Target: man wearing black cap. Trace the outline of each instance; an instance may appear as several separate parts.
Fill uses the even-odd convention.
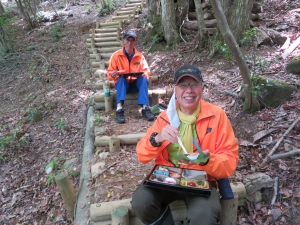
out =
[[[116,98],[117,103],[116,118],[116,123],[125,123],[125,120],[123,106],[127,93],[134,93],[138,92],[138,99],[137,104],[142,107],[142,117],[147,120],[150,121],[154,120],[154,116],[151,112],[149,106],[148,89],[150,73],[150,70],[143,54],[136,49],[137,39],[136,33],[132,30],[128,30],[128,31],[124,33],[122,41],[123,45],[123,48],[117,51],[111,56],[107,73],[108,80],[113,80],[115,83],[115,87],[117,91]],[[134,74],[140,74],[137,72],[142,72],[142,75],[134,76]]]
[[[220,195],[216,188],[219,181],[232,175],[236,168],[238,161],[238,144],[229,120],[224,111],[218,107],[202,100],[202,95],[204,88],[203,78],[200,69],[195,66],[186,64],[176,70],[174,76],[174,92],[167,109],[160,114],[154,123],[148,130],[146,134],[137,144],[136,150],[139,161],[144,164],[154,161],[156,166],[163,167],[162,172],[169,168],[169,175],[152,178],[157,179],[154,187],[150,187],[149,182],[139,185],[133,196],[131,204],[136,216],[141,220],[143,224],[160,225],[173,225],[174,221],[172,215],[169,204],[177,200],[183,200],[187,207],[187,212],[184,224],[193,225],[215,225],[220,224],[221,207],[220,200]],[[205,171],[208,176],[206,182],[211,183],[205,187],[202,186],[203,180],[195,180],[191,183],[184,183],[190,178],[188,173],[180,179],[182,171],[178,168],[192,170]],[[206,197],[200,194],[191,193],[191,189],[196,187],[204,189],[210,193]],[[170,184],[170,179],[177,188],[181,186],[181,191],[173,189]],[[167,185],[161,185],[159,190],[157,182],[168,183]],[[182,157],[182,155],[187,156],[196,156],[196,158]],[[178,174],[174,174],[171,169],[176,170]]]

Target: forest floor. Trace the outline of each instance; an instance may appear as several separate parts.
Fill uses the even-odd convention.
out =
[[[26,29],[26,24],[12,3],[3,3],[18,16],[14,23],[16,27],[14,53],[1,58],[0,65],[0,195],[0,224],[72,224],[52,176],[63,169],[63,164],[69,160],[73,159],[71,181],[77,192],[79,185],[79,177],[76,172],[81,170],[81,161],[84,142],[86,109],[88,100],[95,92],[95,79],[90,63],[86,43],[90,28],[95,27],[95,22],[107,22],[108,16],[98,17],[98,10],[92,1],[87,0],[75,5],[69,5],[63,10],[73,14],[64,20],[64,27],[55,22],[45,22],[38,28],[30,31]],[[159,76],[159,82],[153,84],[152,89],[166,89],[172,86],[173,74],[176,68],[185,63],[193,64],[200,67],[207,87],[203,96],[205,100],[223,108],[228,115],[240,144],[240,156],[239,167],[230,180],[241,182],[246,175],[256,172],[262,172],[273,178],[278,177],[280,182],[276,204],[271,208],[269,195],[260,203],[239,208],[238,215],[238,224],[299,224],[300,219],[299,204],[300,192],[299,155],[269,162],[264,167],[260,166],[265,157],[299,115],[300,108],[299,77],[286,73],[285,66],[293,56],[300,54],[299,45],[286,60],[281,59],[282,49],[278,46],[259,46],[254,52],[261,62],[266,62],[262,72],[266,77],[283,81],[296,86],[298,90],[289,101],[276,108],[263,108],[256,113],[246,114],[242,111],[242,99],[225,94],[226,90],[240,91],[242,80],[237,66],[233,60],[225,60],[220,57],[207,59],[208,51],[196,52],[193,42],[194,34],[184,36],[187,43],[182,42],[175,50],[147,53],[148,46],[142,46],[146,31],[145,27],[137,27],[137,22],[145,22],[145,14],[141,14],[139,19],[134,20],[128,27],[135,28],[139,38],[138,49],[144,53],[153,75]],[[151,168],[153,164],[143,165],[137,162],[134,146],[122,146],[122,151],[107,158],[105,163],[125,161],[114,166],[90,185],[90,197],[91,203],[117,200],[131,197],[132,193]],[[265,1],[261,20],[254,21],[255,26],[275,29],[285,24],[279,31],[290,38],[292,42],[299,37],[300,1]],[[138,107],[133,105],[125,107],[126,124],[119,125],[114,122],[114,112],[101,112],[101,116],[106,119],[100,123],[106,128],[106,135],[145,132],[152,123],[142,119]],[[298,124],[285,138],[276,151],[278,153],[300,148],[300,125]],[[254,143],[255,136],[259,131],[266,132],[273,128],[275,130]],[[93,162],[99,161],[99,152],[108,151],[107,147],[95,150]],[[51,162],[55,164],[53,171],[47,175],[45,168]],[[244,55],[253,55],[253,49],[246,47],[242,49]],[[53,11],[49,2],[43,2],[40,8]],[[161,99],[162,103],[168,104],[168,98]],[[52,4],[59,11],[59,2]]]

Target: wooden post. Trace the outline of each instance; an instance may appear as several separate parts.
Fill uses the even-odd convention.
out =
[[[152,94],[151,100],[152,106],[159,104],[159,94],[157,93],[152,93]]]
[[[74,218],[74,209],[76,201],[76,194],[75,190],[72,185],[69,179],[68,174],[67,172],[63,171],[55,176],[54,178],[61,195],[68,213],[73,220]]]
[[[112,210],[111,214],[112,220],[112,225],[129,225],[129,219],[128,208],[125,206],[119,206]]]
[[[221,216],[220,221],[221,219],[221,225],[236,225],[237,223],[237,217],[238,199],[238,195],[235,191],[234,193],[234,197],[233,199],[225,200],[221,200],[221,205],[222,209]]]
[[[109,148],[110,152],[119,152],[120,150],[120,139],[117,137],[111,137],[109,140]]]
[[[113,109],[113,96],[109,95],[111,96],[106,96],[104,97],[105,103],[105,111],[109,111]]]

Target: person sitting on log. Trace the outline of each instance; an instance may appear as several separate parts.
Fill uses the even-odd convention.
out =
[[[170,225],[174,223],[169,206],[170,203],[176,200],[182,200],[186,203],[187,211],[186,220],[184,224],[195,225],[211,225],[220,224],[221,207],[220,198],[220,194],[217,190],[218,184],[218,179],[227,182],[232,193],[228,178],[235,170],[238,163],[238,144],[230,122],[225,112],[220,108],[201,99],[204,88],[204,84],[200,69],[195,66],[186,64],[180,67],[175,71],[174,78],[175,87],[174,92],[167,109],[160,114],[154,123],[148,130],[143,138],[137,144],[136,149],[138,160],[145,165],[155,159],[155,165],[162,165],[172,167],[177,167],[204,171],[209,175],[212,188],[209,196],[204,196],[196,195],[187,191],[178,192],[171,188],[163,189],[154,188],[143,184],[139,185],[135,191],[131,202],[133,211],[143,224],[160,225]],[[179,154],[184,153],[183,148],[189,153],[194,153],[201,152],[205,160],[197,164],[192,160],[186,160],[176,158]],[[177,142],[182,142],[183,147]]]
[[[122,41],[123,45],[121,49],[114,52],[110,59],[108,68],[107,72],[107,76],[108,80],[114,81],[116,90],[117,91],[116,96],[117,107],[116,112],[116,123],[125,123],[125,118],[124,114],[123,105],[126,99],[126,93],[134,93],[138,92],[138,97],[137,104],[142,107],[142,117],[149,121],[154,121],[154,116],[149,107],[149,100],[148,91],[150,72],[147,62],[143,54],[136,49],[137,41],[137,35],[133,30],[129,30],[124,33]],[[143,72],[143,74],[139,76],[126,76],[124,75],[132,73]]]

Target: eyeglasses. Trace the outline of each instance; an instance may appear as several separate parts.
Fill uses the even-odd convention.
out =
[[[136,39],[125,39],[127,42],[132,43],[136,42]]]
[[[193,89],[197,88],[201,86],[201,83],[195,83],[197,82],[190,83],[186,83],[182,82],[184,83],[178,83],[177,86],[181,89],[185,90],[188,89],[189,86],[192,90]]]

